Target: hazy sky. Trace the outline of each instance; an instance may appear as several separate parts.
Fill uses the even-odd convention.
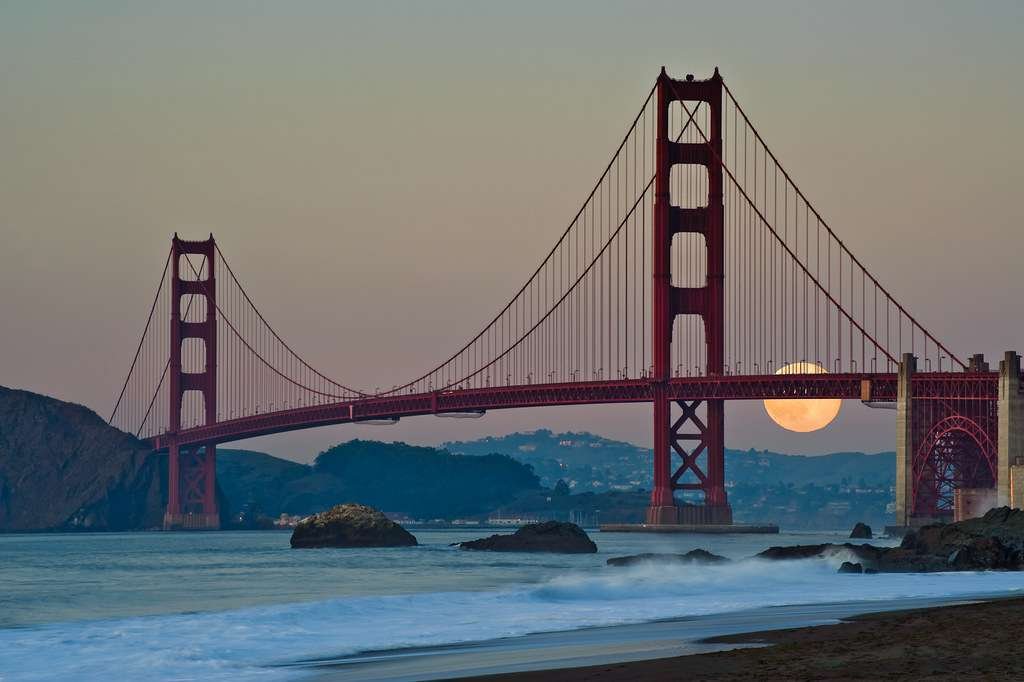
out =
[[[672,74],[706,76],[716,65],[788,170],[852,250],[913,314],[961,356],[1024,349],[1022,163],[1024,2],[684,3],[105,2],[0,2],[0,382],[87,404],[106,417],[121,385],[174,230],[196,239],[212,232],[262,310],[293,346],[328,375],[358,386],[391,386],[445,358],[497,311],[550,248],[606,162],[663,63]],[[245,445],[304,460],[338,440],[359,436],[429,443],[532,428],[583,429],[650,444],[649,406],[610,406],[495,412],[478,421],[412,418],[395,427],[334,427],[250,441]],[[729,406],[727,445],[805,452],[890,449],[894,439],[893,413],[851,403],[827,431],[802,436],[778,430],[755,403]]]

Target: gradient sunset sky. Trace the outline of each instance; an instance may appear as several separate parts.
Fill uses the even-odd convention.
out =
[[[0,384],[54,395],[109,414],[141,330],[172,233],[199,239],[211,231],[263,313],[297,350],[330,376],[361,387],[390,386],[438,363],[489,320],[543,258],[596,179],[664,63],[671,74],[707,76],[716,65],[790,173],[854,253],[909,310],[961,357],[983,351],[994,362],[1005,349],[1024,350],[1023,90],[1024,2],[707,3],[472,2],[93,2],[0,2]],[[477,421],[412,418],[392,428],[334,427],[260,439],[242,445],[305,461],[333,442],[355,437],[430,443],[526,429],[586,430],[650,445],[648,405],[496,411]],[[728,406],[727,446],[809,453],[893,448],[893,414],[850,403],[833,426],[815,434],[790,434],[773,425],[758,403]]]

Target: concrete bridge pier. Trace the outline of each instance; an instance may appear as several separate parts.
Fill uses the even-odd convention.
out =
[[[1024,508],[1024,397],[1022,393],[1021,370],[1021,356],[1013,351],[1007,351],[999,366],[998,399],[997,485],[997,506],[1009,506],[1015,508]]]
[[[916,357],[910,353],[904,353],[899,364],[897,389],[896,480],[895,511],[895,526],[910,527],[913,511],[913,462],[914,458],[913,425],[912,379],[916,369]]]

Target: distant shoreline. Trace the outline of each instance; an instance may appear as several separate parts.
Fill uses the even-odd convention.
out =
[[[655,682],[685,679],[874,679],[917,680],[925,677],[1007,679],[1024,677],[1024,657],[1020,656],[1019,633],[1024,631],[1024,597],[1012,596],[919,609],[876,612],[850,617],[835,624],[753,632],[705,639],[706,644],[734,644],[742,647],[715,652],[590,666],[498,674],[457,679],[485,682],[602,682],[633,680]]]

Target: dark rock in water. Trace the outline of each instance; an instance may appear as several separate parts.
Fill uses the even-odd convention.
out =
[[[756,556],[767,559],[799,559],[830,555],[846,550],[861,561],[866,572],[920,572],[984,570],[1021,570],[1024,566],[1024,510],[1015,510],[1004,507],[991,510],[982,517],[949,524],[936,524],[925,526],[905,535],[899,547],[878,548],[871,545],[831,544],[770,548]]]
[[[727,558],[714,554],[702,549],[694,549],[689,552],[680,554],[668,553],[644,553],[636,555],[609,558],[605,564],[612,566],[629,566],[644,563],[698,564],[717,564],[730,562]]]
[[[339,505],[304,519],[296,526],[290,540],[292,548],[343,547],[390,547],[413,546],[418,544],[416,538],[398,524],[388,519],[383,513],[365,505],[349,503]]]
[[[903,537],[899,548],[912,550],[915,549],[917,540],[916,531],[910,529]]]
[[[950,571],[946,558],[928,555],[920,555],[902,548],[880,548],[877,561],[873,566],[880,572],[893,573]]]
[[[841,565],[837,572],[841,574],[860,574],[864,572],[863,565],[860,563],[855,563],[847,561],[844,561]]]
[[[166,456],[156,456],[144,442],[107,424],[101,417],[85,407],[30,392],[0,387],[0,531],[63,530],[111,531],[159,528],[162,524],[166,495]]]
[[[756,555],[757,557],[772,560],[793,560],[804,559],[821,556],[828,548],[836,546],[825,543],[814,545],[774,546],[763,551]]]
[[[896,548],[881,548],[868,544],[859,544],[847,543],[841,544],[825,543],[814,545],[800,545],[785,547],[773,547],[760,553],[755,557],[772,560],[793,560],[829,557],[839,555],[853,556],[862,566],[894,572],[906,572],[930,569],[925,567],[919,568],[913,566],[921,564],[920,558],[915,556],[904,557],[892,554]],[[941,570],[936,567],[929,570]]]
[[[955,570],[1016,569],[1020,568],[1021,561],[1020,552],[1005,546],[998,538],[989,537],[985,538],[976,538],[956,549],[948,556],[947,563]]]
[[[990,510],[982,517],[949,524],[935,524],[922,527],[905,537],[901,546],[921,554],[948,556],[958,549],[974,546],[979,539],[991,539],[998,542],[998,546],[985,547],[975,546],[972,551],[990,555],[987,559],[1006,565],[993,566],[999,568],[1016,568],[1020,564],[1024,550],[1024,511],[1003,507]]]
[[[461,549],[477,550],[517,552],[593,553],[598,550],[596,545],[582,529],[574,524],[555,521],[530,524],[522,527],[512,534],[494,535],[476,540],[459,543]]]
[[[928,572],[952,570],[945,557],[919,555],[906,549],[877,547],[867,544],[856,544],[848,543],[840,544],[826,543],[819,545],[800,545],[788,547],[773,547],[760,553],[756,557],[773,560],[791,560],[826,557],[838,555],[853,555],[863,566],[882,572]]]
[[[857,522],[851,532],[849,537],[852,539],[871,539],[873,535],[871,527],[861,522]]]

